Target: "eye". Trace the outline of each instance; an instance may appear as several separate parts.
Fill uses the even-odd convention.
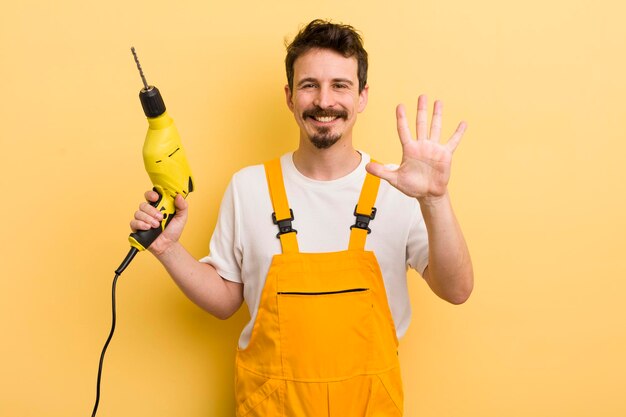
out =
[[[312,83],[308,83],[301,85],[300,89],[309,89],[316,88],[316,84]]]

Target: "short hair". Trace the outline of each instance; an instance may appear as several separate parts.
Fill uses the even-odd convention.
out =
[[[338,53],[347,58],[355,56],[357,60],[358,66],[357,72],[359,84],[359,93],[364,89],[367,82],[368,56],[366,51],[363,46],[362,38],[352,26],[348,25],[332,23],[321,19],[317,19],[312,21],[296,35],[292,42],[286,45],[287,53],[285,61],[287,79],[290,90],[293,90],[294,64],[297,58],[310,50],[314,48],[329,49]]]

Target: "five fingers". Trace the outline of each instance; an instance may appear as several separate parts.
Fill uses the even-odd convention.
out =
[[[428,125],[428,118],[427,97],[423,95],[418,96],[416,126],[417,140],[429,140],[439,142],[441,135],[442,123],[443,103],[437,100],[434,102],[432,119],[429,132]],[[397,125],[398,135],[403,146],[409,143],[413,140],[406,115],[406,111],[403,105],[398,105],[396,111]],[[466,129],[467,125],[465,122],[461,122],[452,136],[445,146],[452,152],[456,149]]]

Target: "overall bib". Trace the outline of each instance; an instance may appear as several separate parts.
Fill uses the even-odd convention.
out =
[[[274,212],[273,219],[278,226],[282,252],[273,257],[262,293],[259,308],[248,347],[237,352],[236,365],[236,417],[402,417],[403,395],[397,351],[398,343],[379,266],[373,252],[364,250],[369,221],[376,214],[373,207],[381,180],[367,173],[355,212],[356,224],[351,227],[349,248],[345,251],[325,253],[299,253],[295,230],[290,227],[294,216],[288,206],[279,159],[264,164]]]

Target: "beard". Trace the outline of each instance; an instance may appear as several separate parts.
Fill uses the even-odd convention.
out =
[[[308,138],[314,146],[319,149],[328,149],[343,137],[340,133],[332,134],[330,127],[323,127],[316,126],[316,132]],[[319,106],[303,112],[303,118],[328,117],[337,117],[346,120],[348,115],[346,111],[339,111],[331,109],[321,109]]]
[[[317,129],[317,133],[309,137],[309,139],[314,146],[319,149],[328,149],[333,145],[341,138],[342,134],[332,134],[329,128],[323,127]]]

